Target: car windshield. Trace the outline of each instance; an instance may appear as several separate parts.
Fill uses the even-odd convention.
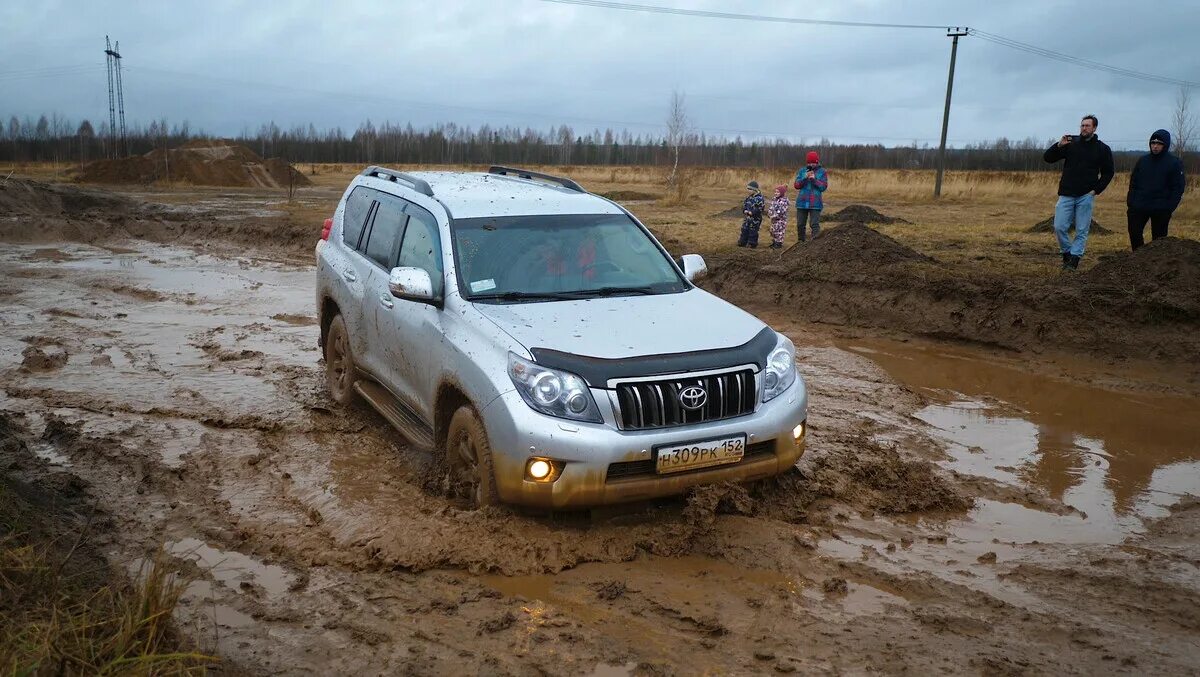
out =
[[[452,229],[459,281],[468,299],[496,303],[534,302],[611,296],[677,293],[690,288],[663,252],[642,228],[626,214],[602,214],[598,215],[548,215],[463,219],[453,220]]]

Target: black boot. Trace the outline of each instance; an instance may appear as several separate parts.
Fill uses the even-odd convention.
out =
[[[1069,257],[1067,264],[1070,270],[1077,270],[1082,257],[1073,255]]]

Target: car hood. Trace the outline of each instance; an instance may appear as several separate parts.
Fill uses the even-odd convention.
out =
[[[741,309],[697,287],[683,293],[586,299],[581,300],[498,305],[478,303],[473,306],[528,349],[541,348],[584,356],[608,359],[689,352],[733,347],[747,343],[766,327],[764,323]]]

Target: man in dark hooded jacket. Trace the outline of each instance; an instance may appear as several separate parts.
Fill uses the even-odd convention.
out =
[[[1132,171],[1127,198],[1128,230],[1132,249],[1136,250],[1144,244],[1144,230],[1146,222],[1150,220],[1152,240],[1167,236],[1169,222],[1173,212],[1179,206],[1185,187],[1184,163],[1178,157],[1170,154],[1171,135],[1167,130],[1159,129],[1152,134],[1149,141],[1150,152],[1139,159]]]

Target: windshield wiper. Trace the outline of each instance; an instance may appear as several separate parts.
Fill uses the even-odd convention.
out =
[[[602,297],[631,294],[644,295],[651,295],[659,293],[659,291],[650,286],[619,287],[613,286],[607,286],[598,288],[578,291],[570,293],[573,298],[593,297]]]
[[[513,291],[485,294],[478,294],[471,296],[469,300],[474,301],[487,300],[510,301],[564,300],[576,300],[578,297],[574,295],[562,293],[544,293]]]

